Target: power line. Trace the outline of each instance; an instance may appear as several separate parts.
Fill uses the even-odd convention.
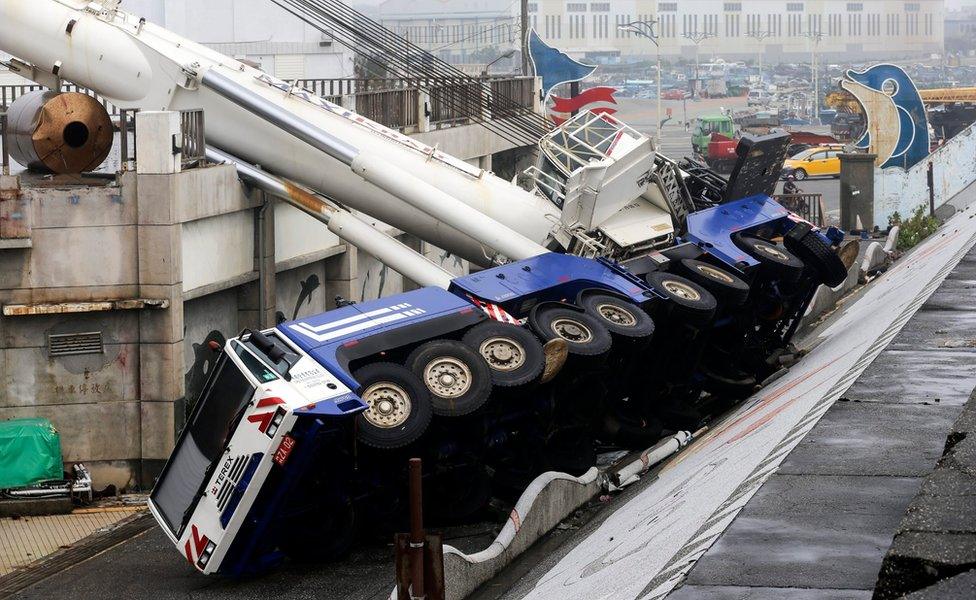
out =
[[[276,4],[308,24],[333,37],[336,41],[352,50],[368,61],[387,71],[407,79],[417,79],[420,86],[426,86],[424,79],[441,79],[461,85],[476,84],[485,88],[489,86],[435,57],[418,46],[399,36],[345,4],[336,0],[271,0]],[[482,93],[476,102],[482,109],[493,110],[505,117],[505,128],[496,120],[487,121],[481,120],[481,124],[513,143],[535,143],[550,130],[551,124],[542,116],[516,102],[507,96]],[[459,113],[470,106],[471,98],[437,87],[428,90],[435,98]]]

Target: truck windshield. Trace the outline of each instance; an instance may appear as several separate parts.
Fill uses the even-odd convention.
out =
[[[242,409],[252,398],[255,388],[231,360],[222,355],[197,404],[176,449],[164,470],[151,495],[151,499],[174,534],[179,536],[216,459],[222,455],[223,448],[232,433]]]

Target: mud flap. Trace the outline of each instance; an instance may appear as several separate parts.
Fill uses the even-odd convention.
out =
[[[561,339],[553,339],[546,343],[543,348],[545,363],[545,368],[539,383],[546,383],[552,380],[563,368],[568,358],[569,354],[568,345],[566,341]]]

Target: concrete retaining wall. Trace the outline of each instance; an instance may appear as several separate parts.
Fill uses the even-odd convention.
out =
[[[897,211],[904,218],[908,218],[918,206],[929,206],[928,169],[933,164],[934,186],[934,205],[940,207],[976,180],[976,123],[954,137],[924,160],[907,171],[897,167],[875,170],[874,224],[882,228],[886,227],[890,216]]]

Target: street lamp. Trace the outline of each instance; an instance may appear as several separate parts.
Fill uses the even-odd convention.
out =
[[[819,30],[815,31],[804,32],[805,37],[811,40],[811,82],[813,87],[814,99],[814,118],[819,124],[820,112],[819,107],[820,103],[819,84],[819,71],[817,51],[819,44],[825,36],[823,32]]]
[[[490,62],[486,64],[486,65],[483,71],[483,76],[487,77],[489,73],[490,67],[501,60],[505,59],[510,58],[515,55],[516,49],[511,49],[506,52]]]
[[[696,64],[695,73],[695,80],[700,83],[700,79],[699,68],[700,70],[699,55],[700,45],[706,40],[713,37],[717,37],[717,33],[707,32],[701,32],[695,31],[693,32],[684,32],[683,37],[693,42],[696,48],[695,55]]]
[[[760,86],[762,86],[763,78],[763,44],[764,40],[771,36],[771,32],[755,30],[746,34],[748,37],[752,37],[758,41],[759,45],[758,63],[759,67],[759,80]]]
[[[660,143],[661,137],[662,115],[662,85],[661,54],[659,37],[654,31],[654,25],[660,21],[656,19],[652,19],[647,21],[637,21],[620,25],[618,26],[618,30],[627,31],[650,40],[654,43],[656,50],[657,90],[657,113],[656,132],[658,145]]]

